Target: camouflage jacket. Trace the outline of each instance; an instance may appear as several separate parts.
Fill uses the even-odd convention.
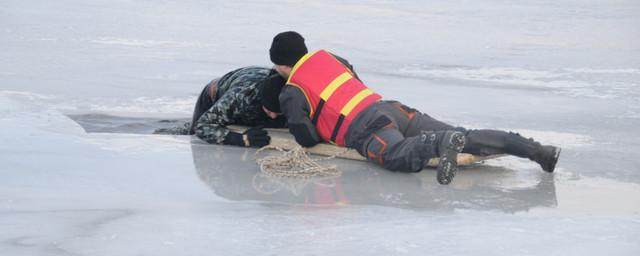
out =
[[[230,131],[226,126],[233,124],[251,126],[258,126],[268,124],[272,124],[267,126],[276,126],[284,127],[284,120],[278,125],[273,125],[273,122],[264,112],[259,98],[262,82],[271,77],[279,75],[273,69],[253,66],[238,69],[228,73],[218,80],[217,85],[218,86],[215,103],[204,113],[200,117],[196,123],[195,135],[201,139],[209,143],[216,143],[221,144]]]

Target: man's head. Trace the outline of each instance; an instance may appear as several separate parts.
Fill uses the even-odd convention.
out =
[[[270,50],[270,59],[274,64],[274,68],[282,77],[287,78],[290,74],[292,68],[308,51],[303,38],[299,33],[292,31],[288,31],[277,34],[274,38]]]
[[[277,76],[273,76],[263,81],[260,93],[260,98],[263,110],[270,118],[274,119],[282,113],[280,106],[279,99],[279,95],[283,87],[286,82],[283,77]]]

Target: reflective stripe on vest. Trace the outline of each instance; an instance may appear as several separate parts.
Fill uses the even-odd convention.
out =
[[[317,131],[319,136],[324,140],[341,146],[345,145],[344,137],[350,124],[361,111],[381,98],[381,96],[373,92],[357,79],[353,77],[352,72],[333,56],[324,50],[320,50],[303,56],[293,68],[286,84],[300,88],[305,96],[310,108],[309,116]]]

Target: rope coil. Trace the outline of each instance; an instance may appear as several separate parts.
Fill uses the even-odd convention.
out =
[[[266,146],[257,150],[256,155],[266,149],[274,149],[283,153],[280,155],[267,156],[262,158],[256,159],[256,163],[260,166],[261,173],[270,176],[285,177],[300,178],[307,179],[318,176],[327,177],[336,177],[341,176],[342,172],[337,169],[336,165],[323,165],[317,162],[332,159],[341,154],[341,153],[324,158],[318,159],[312,159],[307,151],[303,148],[299,146],[287,151],[279,147],[273,146]]]

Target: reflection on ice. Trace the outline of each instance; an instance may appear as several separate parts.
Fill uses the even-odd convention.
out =
[[[197,142],[192,144],[192,151],[195,167],[201,180],[219,196],[230,200],[239,201],[250,200],[259,202],[321,207],[356,205],[374,205],[419,210],[452,211],[461,209],[499,211],[511,213],[528,210],[534,207],[555,207],[557,203],[553,174],[541,173],[535,177],[535,183],[525,187],[505,188],[494,181],[507,178],[511,172],[503,168],[484,166],[466,168],[460,176],[449,186],[442,186],[435,182],[435,172],[426,170],[418,174],[393,173],[363,162],[339,160],[339,167],[342,171],[342,177],[291,178],[267,176],[259,172],[254,159],[253,150],[221,146],[205,145]]]

